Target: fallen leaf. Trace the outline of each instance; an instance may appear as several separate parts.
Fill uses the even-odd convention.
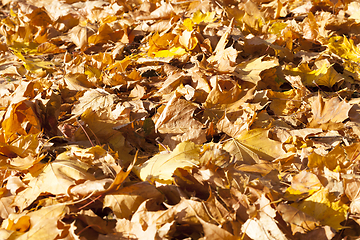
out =
[[[80,180],[88,180],[95,179],[93,175],[87,171],[90,167],[88,164],[82,163],[78,161],[62,160],[56,160],[46,165],[39,171],[28,175],[29,180],[28,187],[22,191],[17,194],[14,200],[14,205],[18,206],[22,210],[31,204],[36,200],[41,193],[48,193],[56,195],[68,195],[68,191],[69,187],[76,184]]]
[[[326,101],[325,102],[320,93],[318,96],[312,104],[313,119],[310,123],[310,127],[316,127],[331,123],[333,124],[340,123],[344,121],[348,118],[348,114],[351,107],[351,105],[344,100],[340,101],[336,96]]]
[[[162,194],[152,185],[147,182],[140,182],[140,183],[132,185],[131,186],[122,188],[114,192],[107,194],[104,198],[103,206],[111,208],[116,216],[121,219],[130,219],[131,215],[137,210],[141,203],[148,199],[153,199],[162,200]]]
[[[173,182],[172,176],[174,172],[177,168],[190,168],[199,165],[199,158],[200,150],[194,143],[190,142],[182,142],[176,146],[176,148],[172,152],[168,153],[163,152],[158,154],[147,161],[143,165],[138,167],[136,165],[134,168],[135,173],[144,181],[148,181],[153,182],[155,181],[170,184]]]
[[[342,229],[344,227],[340,223],[346,219],[346,215],[349,207],[340,200],[335,201],[331,199],[327,189],[323,188],[318,191],[311,195],[311,196],[300,202],[291,204],[294,207],[300,210],[310,216],[314,217],[315,219],[320,221],[322,225],[328,225],[336,230]]]
[[[285,152],[282,148],[282,143],[269,139],[268,134],[268,130],[262,129],[252,129],[242,134],[238,137],[225,143],[224,148],[226,150],[235,157],[236,161],[242,162],[248,164],[260,163],[260,159],[270,161],[278,157],[282,156]]]
[[[260,57],[247,61],[243,62],[237,65],[234,74],[241,79],[241,80],[250,82],[256,84],[260,81],[261,81],[260,73],[265,70],[268,69],[278,66],[279,64],[277,59],[268,60],[264,60],[264,57]]]
[[[320,181],[316,175],[310,172],[306,171],[301,171],[301,172],[294,176],[291,182],[291,186],[287,189],[284,195],[284,198],[289,201],[298,201],[302,199],[311,195],[317,191],[319,191],[322,187],[323,186]]]
[[[284,221],[288,223],[293,224],[303,229],[303,233],[305,233],[313,230],[319,226],[320,226],[320,222],[311,216],[307,215],[303,212],[298,209],[287,204],[281,203],[277,206],[278,213],[279,212],[280,213]]]

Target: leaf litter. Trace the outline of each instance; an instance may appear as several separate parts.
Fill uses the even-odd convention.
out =
[[[360,234],[359,180],[360,140],[360,74],[359,1],[239,1],[235,0],[153,1],[128,0],[60,1],[2,0],[0,15],[0,201],[0,239],[286,239],[356,239]]]

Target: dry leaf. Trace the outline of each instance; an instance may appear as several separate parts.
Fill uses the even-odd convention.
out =
[[[154,182],[154,181],[161,182],[168,184],[171,184],[173,180],[172,176],[174,172],[177,168],[190,168],[199,165],[199,158],[200,150],[194,143],[190,142],[182,142],[176,146],[176,147],[173,151],[168,153],[162,152],[150,159],[141,166],[139,167],[135,167],[134,169],[137,174],[143,181],[147,181]]]

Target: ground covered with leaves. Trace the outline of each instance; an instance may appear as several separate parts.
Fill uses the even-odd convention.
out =
[[[2,0],[0,11],[0,183],[0,239],[96,239],[100,240],[123,239],[277,239],[356,239],[360,234],[360,92],[360,1],[215,0],[173,1],[143,0],[108,0],[83,1],[69,0]]]

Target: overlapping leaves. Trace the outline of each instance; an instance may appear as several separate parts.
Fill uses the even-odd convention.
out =
[[[328,1],[180,1],[11,1],[3,0],[0,28],[0,167],[1,239],[185,239],[287,239],[355,237],[359,222],[358,191],[360,117],[359,112],[359,47],[357,2],[341,1],[335,4]]]

